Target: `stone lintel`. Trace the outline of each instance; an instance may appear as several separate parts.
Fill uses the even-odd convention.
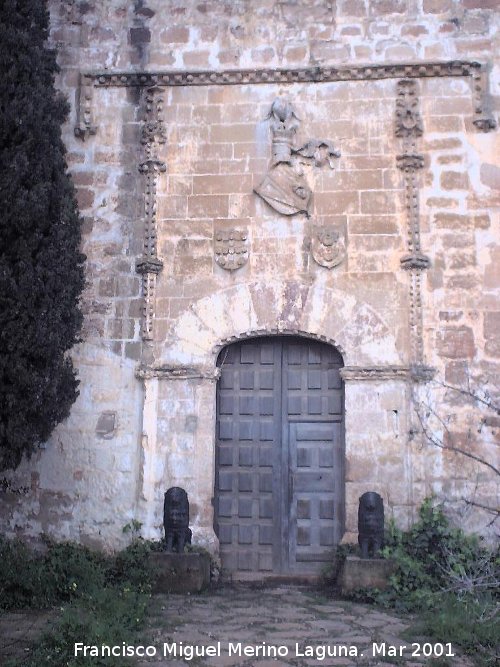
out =
[[[482,82],[475,97],[484,98],[488,83],[488,73],[483,65],[477,61],[455,60],[454,61],[359,65],[347,67],[323,67],[260,69],[245,70],[241,69],[222,70],[143,72],[110,71],[85,72],[80,75],[80,86],[77,95],[78,117],[74,135],[84,140],[87,136],[96,134],[97,128],[92,117],[93,108],[92,88],[125,87],[138,87],[158,91],[161,87],[184,86],[232,85],[261,84],[276,84],[300,82],[368,81],[386,79],[411,79],[445,77],[469,77]],[[476,119],[472,122],[480,130],[486,132],[496,128],[495,120],[476,105]],[[140,168],[141,173],[165,172],[165,167],[159,160],[155,164],[141,163]]]

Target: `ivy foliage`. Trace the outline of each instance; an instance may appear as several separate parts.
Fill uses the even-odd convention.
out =
[[[467,654],[473,657],[475,663],[482,667],[492,667],[499,662],[498,639],[500,635],[500,551],[487,549],[476,535],[466,535],[461,528],[452,525],[440,507],[435,505],[431,497],[423,502],[419,512],[419,519],[409,531],[403,533],[390,524],[384,555],[394,559],[397,568],[388,591],[379,592],[374,596],[377,601],[395,607],[419,612],[419,621],[413,631],[459,647]]]
[[[498,566],[498,556],[482,545],[478,536],[465,534],[461,528],[453,526],[441,508],[435,505],[433,498],[426,498],[419,509],[419,520],[406,532],[401,531],[391,522],[386,533],[386,545],[382,552],[382,556],[394,559],[397,569],[391,580],[391,585],[388,595],[399,605],[416,610],[427,607],[445,592],[459,592],[473,589],[479,569],[489,569],[492,579],[494,571]],[[486,587],[481,584],[481,591]]]
[[[67,416],[78,394],[76,376],[67,352],[77,341],[82,318],[78,303],[84,284],[83,262],[85,258],[80,252],[80,221],[72,182],[68,174],[60,128],[68,113],[68,104],[54,89],[54,76],[58,70],[55,53],[46,46],[49,21],[45,0],[3,0],[0,4],[0,64],[2,79],[0,90],[0,470],[14,468],[19,464],[24,454],[30,455],[38,444],[47,440],[55,426]]]

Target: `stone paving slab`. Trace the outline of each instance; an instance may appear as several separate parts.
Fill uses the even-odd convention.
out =
[[[149,626],[144,632],[141,643],[155,646],[156,656],[139,661],[139,667],[255,667],[380,667],[392,665],[403,667],[422,667],[430,662],[425,658],[411,656],[412,641],[426,641],[422,638],[410,640],[401,635],[409,626],[412,619],[403,619],[367,606],[327,598],[310,588],[289,588],[281,586],[268,589],[239,585],[228,586],[198,595],[158,595],[153,598]],[[54,616],[53,612],[18,612],[0,615],[0,666],[12,655],[22,655]],[[431,667],[473,667],[470,660],[456,656]],[[164,654],[164,643],[175,646],[177,654]],[[220,647],[219,655],[213,655],[214,647]],[[189,650],[201,653],[190,657]]]
[[[156,658],[140,663],[141,667],[148,667],[153,662],[162,667],[182,664],[200,667],[347,667],[355,666],[376,667],[394,664],[407,667],[421,667],[429,661],[425,658],[416,658],[411,655],[411,641],[400,635],[409,627],[411,619],[404,619],[358,603],[328,599],[312,588],[277,586],[267,589],[247,585],[227,586],[199,596],[182,597],[173,595],[159,599],[161,610],[152,621],[158,653]],[[170,633],[168,642],[175,642],[178,650],[184,650],[188,647],[218,647],[220,654],[213,656],[198,655],[191,660],[184,656],[162,657],[163,644],[162,629],[171,614],[180,620],[178,627]],[[472,667],[472,663],[463,657],[448,657],[448,667]]]

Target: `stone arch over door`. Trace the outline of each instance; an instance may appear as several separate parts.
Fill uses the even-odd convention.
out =
[[[337,289],[318,283],[272,280],[236,284],[193,302],[188,310],[175,322],[161,356],[161,364],[187,364],[201,365],[208,369],[213,367],[218,353],[224,345],[242,338],[273,334],[288,334],[316,338],[333,345],[343,354],[345,366],[400,364],[401,360],[397,342],[397,332],[372,305],[358,299],[347,289]]]
[[[217,357],[220,376],[217,386],[214,528],[218,538],[223,569],[237,577],[271,574],[318,574],[321,568],[331,557],[331,551],[341,540],[344,528],[344,396],[340,370],[343,365],[342,356],[335,348],[322,342],[296,336],[278,335],[246,339],[225,346]]]

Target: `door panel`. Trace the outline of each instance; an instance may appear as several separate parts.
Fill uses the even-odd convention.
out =
[[[337,519],[336,505],[341,483],[342,467],[341,426],[340,422],[301,422],[289,424],[289,450],[290,456],[289,469],[291,502],[290,506],[289,561],[289,571],[310,573],[313,568],[318,572],[324,562],[331,559],[331,549],[341,540],[340,525]]]
[[[276,337],[249,340],[231,345],[221,352],[218,363],[221,371],[217,389],[217,432],[216,455],[215,530],[219,538],[222,563],[225,570],[277,573],[316,573],[341,537],[343,501],[343,435],[342,426],[343,392],[339,371],[343,361],[334,348],[319,342],[288,337]]]
[[[275,378],[275,368],[280,366],[277,347],[270,342],[247,341],[243,344],[230,346],[223,351],[220,360],[221,375],[218,384],[217,413],[216,482],[216,531],[219,537],[221,558],[225,568],[231,571],[256,571],[271,572],[278,566],[275,554],[280,542],[279,526],[273,501],[277,470],[273,462],[274,443],[279,440],[279,401],[276,397],[280,387]]]

